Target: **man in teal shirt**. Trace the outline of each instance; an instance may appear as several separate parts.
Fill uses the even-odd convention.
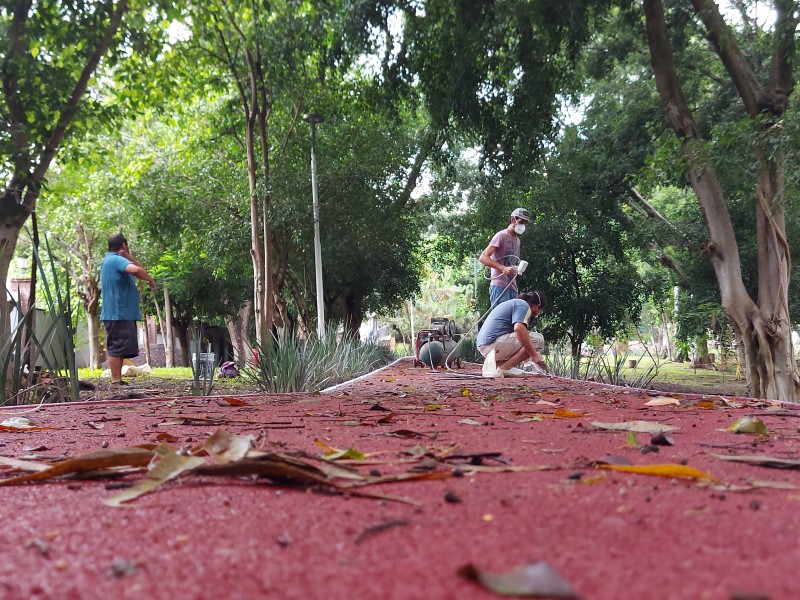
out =
[[[138,356],[139,352],[136,322],[142,319],[139,296],[134,279],[139,278],[149,283],[151,290],[156,291],[156,282],[130,253],[127,242],[122,234],[115,234],[108,239],[108,251],[105,255],[100,270],[100,279],[102,299],[101,317],[106,333],[106,348],[112,383],[116,385],[127,385],[121,378],[121,370],[124,359]]]

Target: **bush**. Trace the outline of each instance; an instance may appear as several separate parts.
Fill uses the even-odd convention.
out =
[[[262,391],[273,393],[316,391],[341,383],[385,365],[391,361],[392,355],[388,348],[372,343],[362,343],[355,337],[344,334],[337,334],[334,327],[328,327],[323,340],[312,334],[300,340],[296,335],[286,333],[272,337],[264,343],[256,346],[256,360],[242,371],[243,376],[257,385]]]

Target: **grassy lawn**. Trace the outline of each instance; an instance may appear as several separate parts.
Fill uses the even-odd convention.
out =
[[[729,365],[724,370],[717,366],[718,370],[708,369],[693,369],[689,362],[679,363],[663,360],[658,363],[658,372],[650,387],[657,390],[680,392],[706,393],[745,396],[746,392],[744,378],[737,378],[735,364]],[[177,367],[173,368],[154,368],[151,376],[139,376],[135,378],[125,378],[142,387],[177,387],[188,385],[193,381],[192,370],[188,367]],[[222,393],[223,390],[243,393],[253,388],[253,383],[241,378],[215,379],[214,393]],[[633,369],[626,366],[621,372],[626,379],[635,379],[637,375],[645,372],[654,364],[650,357],[635,357],[638,365]],[[100,378],[101,369],[79,369],[79,379],[99,383],[109,381]],[[402,355],[405,348],[401,348],[397,355]]]
[[[716,393],[730,395],[746,395],[746,385],[742,372],[737,378],[736,363],[732,362],[724,369],[719,365],[715,365],[717,370],[701,368],[692,368],[690,362],[679,363],[661,359],[658,364],[658,372],[652,383],[651,388],[679,391],[686,391],[693,390],[699,393]],[[654,363],[650,357],[638,357],[636,370],[640,372],[646,370]],[[626,367],[622,372],[627,376],[635,370]]]

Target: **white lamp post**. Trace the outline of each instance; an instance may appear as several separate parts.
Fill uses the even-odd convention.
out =
[[[324,302],[322,270],[322,261],[320,237],[320,226],[316,169],[315,144],[316,146],[316,124],[324,122],[324,116],[316,113],[308,113],[303,115],[303,119],[307,122],[311,124],[311,166],[312,188],[314,231],[314,239],[315,261],[317,308],[317,327],[318,335],[321,340],[324,336],[325,330]]]

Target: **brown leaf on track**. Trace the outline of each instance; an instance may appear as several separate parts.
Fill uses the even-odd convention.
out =
[[[394,421],[396,414],[390,411],[387,415],[381,418],[377,419],[376,424],[386,424],[390,423]]]
[[[234,397],[230,396],[223,396],[222,401],[229,405],[236,406],[249,406],[251,404],[239,398]]]
[[[238,477],[252,475],[265,477],[275,481],[288,482],[303,484],[318,484],[336,486],[335,482],[331,481],[324,470],[302,459],[282,454],[269,453],[262,456],[242,459],[231,463],[215,465],[205,465],[197,467],[194,472],[203,475],[215,476]]]
[[[161,432],[156,436],[156,440],[161,442],[174,444],[180,441],[180,438],[165,432]]]
[[[509,422],[518,423],[539,422],[544,421],[542,417],[537,415],[530,417],[522,417],[517,419],[507,418],[502,415],[498,415],[498,419]]]
[[[68,459],[58,463],[45,470],[7,479],[0,481],[0,485],[9,485],[31,481],[42,480],[60,476],[125,466],[134,467],[144,467],[148,465],[153,456],[153,451],[135,447],[124,447],[110,450],[103,450]]]
[[[516,466],[510,465],[494,466],[472,465],[459,465],[460,469],[466,474],[475,473],[490,473],[513,472],[532,472],[556,470],[562,468],[558,465],[524,465]]]
[[[765,455],[749,455],[733,456],[714,454],[710,454],[718,459],[744,463],[772,468],[793,469],[800,469],[800,460],[794,459],[786,459],[777,457],[773,457]]]
[[[200,457],[183,455],[170,451],[159,458],[148,472],[144,478],[131,487],[114,496],[103,501],[109,507],[120,507],[124,503],[135,499],[158,488],[161,484],[174,478],[183,473],[203,464],[204,460]]]
[[[392,412],[391,409],[385,407],[379,403],[376,403],[371,406],[369,410],[372,411],[377,411]]]
[[[392,437],[411,438],[426,437],[431,438],[436,436],[428,434],[407,429],[400,429],[393,431],[375,434],[376,435],[383,435]]]
[[[672,397],[660,396],[652,398],[643,405],[648,406],[679,406],[681,402],[677,399]]]
[[[708,410],[712,410],[717,408],[715,402],[710,400],[691,400],[680,403],[680,408],[698,408]]]
[[[624,465],[598,464],[596,468],[606,469],[637,474],[649,475],[673,478],[702,479],[712,481],[718,481],[717,478],[709,474],[689,466],[676,464],[636,465]]]
[[[553,418],[581,418],[589,415],[586,413],[581,413],[573,411],[563,408],[558,408],[553,414]]]
[[[48,430],[52,430],[59,429],[58,427],[42,426],[33,426],[19,427],[4,425],[0,425],[0,431],[19,432],[35,431]]]
[[[40,472],[48,469],[52,467],[52,465],[45,463],[23,460],[5,457],[0,457],[0,465],[5,465],[19,471]]]
[[[525,565],[504,573],[496,573],[483,570],[470,563],[461,567],[458,571],[459,575],[467,579],[481,583],[486,588],[499,595],[510,596],[541,597],[578,600],[579,596],[574,591],[571,586],[560,574],[547,564],[543,562],[538,562]]]
[[[254,436],[234,434],[224,429],[220,429],[210,436],[203,445],[203,449],[212,457],[217,464],[223,464],[239,460],[244,457],[253,446],[255,440]]]
[[[617,431],[631,431],[641,433],[645,433],[656,434],[662,432],[667,432],[679,429],[679,427],[672,426],[655,422],[638,420],[633,421],[614,423],[593,422],[590,424],[601,429]]]
[[[616,455],[606,455],[597,460],[592,462],[593,466],[610,465],[618,465],[616,466],[630,465],[632,464],[628,459],[622,456]]]

